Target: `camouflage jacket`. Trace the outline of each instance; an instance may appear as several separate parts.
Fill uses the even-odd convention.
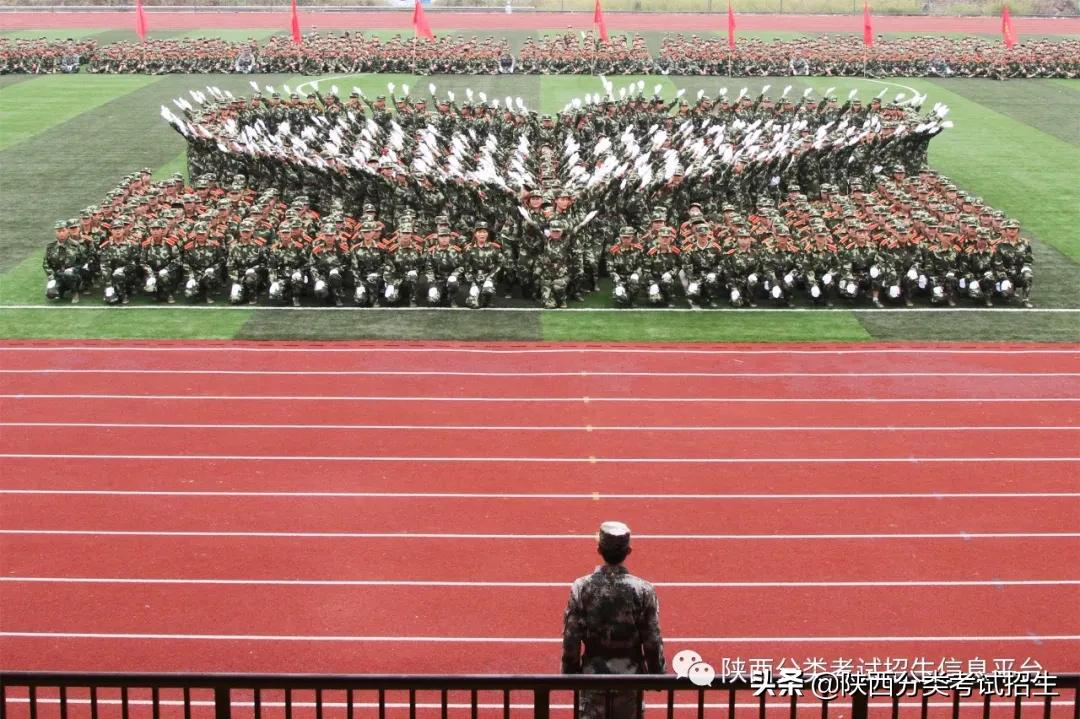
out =
[[[592,574],[577,579],[572,586],[564,617],[562,672],[600,674],[664,673],[665,665],[659,621],[658,599],[651,584],[631,574],[624,566],[606,564],[597,567]]]
[[[62,244],[55,241],[48,245],[43,263],[43,268],[47,275],[51,275],[69,268],[81,265],[88,261],[89,253],[84,245],[69,241]]]
[[[434,282],[438,280],[444,280],[451,275],[462,271],[464,258],[460,249],[453,245],[444,248],[436,246],[428,250],[425,266],[425,271],[428,282]]]
[[[500,244],[488,242],[482,247],[473,245],[465,250],[465,263],[467,276],[471,280],[480,275],[486,279],[498,271],[505,263],[504,255]]]
[[[624,281],[628,280],[629,276],[634,273],[641,273],[644,262],[644,250],[642,245],[635,242],[628,246],[619,242],[610,248],[607,263],[610,271],[615,278]]]
[[[141,256],[141,263],[152,270],[157,271],[164,269],[170,269],[177,263],[178,257],[177,249],[174,245],[166,242],[148,244],[143,246]]]
[[[255,243],[238,243],[231,246],[228,252],[227,267],[230,277],[233,281],[237,281],[240,275],[250,268],[260,268],[266,265],[266,251],[262,245]]]
[[[182,256],[182,262],[185,268],[189,273],[201,271],[208,268],[220,266],[224,258],[224,253],[219,244],[213,241],[201,245],[190,241],[185,247]]]

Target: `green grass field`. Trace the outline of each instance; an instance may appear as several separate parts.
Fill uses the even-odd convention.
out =
[[[16,308],[11,305],[44,305],[41,265],[42,248],[51,239],[53,222],[99,200],[126,173],[147,166],[160,175],[185,170],[184,143],[159,117],[158,107],[191,88],[213,84],[240,94],[250,89],[247,81],[294,86],[314,78],[277,76],[79,76],[0,76],[0,337],[387,338],[718,341],[883,340],[1080,340],[1080,312],[886,312],[837,310],[830,312],[494,312],[329,312],[253,309],[187,309],[89,308],[98,298],[91,298],[81,307]],[[691,96],[699,87],[712,94],[721,86],[757,88],[770,82],[777,93],[786,84],[820,90],[834,84],[842,95],[851,87],[871,96],[887,85],[895,92],[919,91],[950,106],[955,127],[932,142],[931,165],[1019,220],[1036,247],[1036,307],[1060,310],[1080,307],[1080,81],[905,80],[898,82],[813,78],[665,78],[646,78],[647,85],[662,84],[666,95],[683,86]],[[442,90],[484,90],[491,96],[520,95],[530,108],[556,112],[571,98],[601,89],[593,77],[419,77],[370,75],[329,80],[344,90],[356,84],[371,95],[391,80],[421,88],[434,81]],[[580,307],[604,306],[607,302],[595,295]],[[637,78],[613,78],[617,88]],[[518,46],[529,33],[511,39]]]

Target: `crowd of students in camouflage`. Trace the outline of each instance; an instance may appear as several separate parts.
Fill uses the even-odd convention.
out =
[[[502,296],[534,299],[551,309],[596,290],[599,273],[611,276],[611,302],[620,308],[638,305],[712,307],[875,305],[910,306],[915,302],[954,306],[958,301],[988,306],[996,301],[1030,306],[1033,256],[1017,224],[929,170],[911,177],[898,165],[869,192],[857,182],[848,196],[827,183],[814,201],[793,186],[778,202],[763,197],[750,214],[725,203],[715,215],[693,202],[681,222],[664,206],[653,207],[646,226],[624,226],[612,237],[602,236],[595,275],[584,262],[594,238],[575,232],[583,227],[568,194],[556,189],[554,200],[538,192],[523,198],[529,217],[504,223],[498,231],[483,220],[467,228],[440,214],[427,228],[411,213],[403,214],[395,227],[388,226],[370,204],[359,217],[344,214],[339,203],[322,215],[302,195],[287,203],[272,189],[257,192],[239,176],[225,186],[206,176],[188,188],[180,175],[154,185],[147,170],[129,177],[98,206],[87,208],[78,218],[56,223],[56,239],[45,252],[46,297],[78,302],[81,294],[98,285],[107,304],[125,304],[140,290],[157,301],[173,303],[178,296],[207,304],[224,295],[233,304],[258,302],[374,306],[490,307]]]
[[[58,230],[65,237],[46,252],[50,295],[80,292],[90,278],[101,276],[107,301],[122,303],[140,286],[169,302],[181,285],[187,297],[210,300],[226,285],[233,302],[276,301],[374,304],[491,305],[499,295],[520,296],[554,309],[597,289],[601,276],[611,276],[614,303],[697,306],[853,302],[910,304],[920,298],[950,305],[965,297],[988,305],[997,297],[1030,305],[1032,253],[1013,222],[924,168],[928,140],[948,124],[944,106],[920,115],[922,97],[839,101],[833,96],[771,99],[766,93],[668,100],[646,96],[640,83],[618,90],[606,80],[605,95],[572,102],[558,116],[538,116],[510,97],[496,104],[468,91],[462,105],[428,87],[432,102],[407,95],[369,100],[356,90],[344,102],[334,93],[282,98],[232,98],[213,88],[178,103],[183,116],[162,112],[189,141],[189,168],[200,179],[188,190],[180,177],[153,188],[147,175],[129,178],[104,204]]]
[[[0,39],[0,74],[77,72],[110,73],[279,73],[316,75],[360,73],[465,74],[669,74],[751,76],[814,76],[1038,78],[1080,78],[1080,40],[1027,40],[1011,49],[985,38],[916,37],[899,39],[878,39],[870,49],[855,35],[821,36],[790,40],[739,39],[735,51],[729,50],[726,39],[715,36],[681,35],[665,36],[660,54],[653,59],[641,35],[612,36],[609,43],[573,32],[526,41],[515,58],[506,39],[445,35],[431,41],[399,36],[384,40],[357,32],[338,35],[310,33],[301,45],[284,36],[272,36],[261,44],[255,40],[233,42],[220,39],[152,39],[142,43],[121,42],[98,47],[93,40]]]
[[[872,48],[867,48],[860,37],[852,35],[817,36],[781,41],[752,39],[740,40],[733,51],[729,49],[726,37],[673,35],[665,37],[656,65],[659,72],[683,75],[784,76],[947,77],[989,78],[1001,80],[1017,78],[1080,78],[1080,39],[1032,39],[1009,49],[999,41],[982,38],[915,37],[895,39],[878,39]]]

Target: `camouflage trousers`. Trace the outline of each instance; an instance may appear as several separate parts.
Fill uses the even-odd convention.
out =
[[[76,268],[70,267],[55,273],[51,280],[46,282],[46,296],[50,299],[57,299],[69,292],[74,293],[82,291],[83,279],[81,272]]]
[[[579,695],[579,706],[581,719],[638,719],[644,715],[644,702],[641,693],[634,691],[581,691]]]
[[[571,281],[568,276],[549,277],[541,275],[541,303],[547,309],[551,309],[565,305],[566,303]]]

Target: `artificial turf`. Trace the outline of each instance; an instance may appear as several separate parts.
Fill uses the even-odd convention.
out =
[[[9,305],[42,305],[41,250],[51,237],[52,223],[96,202],[127,173],[148,166],[160,177],[186,169],[183,140],[158,117],[159,107],[192,88],[214,85],[237,93],[250,91],[249,82],[290,88],[316,78],[280,76],[102,76],[0,77],[0,337],[100,337],[391,338],[710,341],[889,340],[1080,340],[1080,313],[919,313],[858,311],[745,313],[573,312],[322,312],[160,309],[15,309]],[[904,79],[884,81],[838,78],[619,77],[611,78],[617,89],[642,78],[649,93],[657,83],[667,97],[682,87],[691,98],[699,88],[712,95],[723,85],[735,94],[745,85],[755,92],[768,83],[774,96],[789,84],[793,94],[835,86],[839,95],[854,87],[865,97],[886,89],[890,95],[914,89],[950,106],[956,127],[931,142],[930,164],[1021,222],[1036,249],[1036,306],[1043,308],[1080,308],[1080,188],[1075,169],[1080,163],[1080,81],[1009,81]],[[429,81],[462,97],[467,86],[490,97],[521,96],[528,107],[555,113],[574,97],[602,90],[597,78],[586,76],[457,76],[363,75],[322,80],[321,90],[335,83],[343,93],[358,85],[369,95],[384,93],[388,81],[426,95]],[[238,39],[267,36],[264,31],[213,31],[205,34]],[[579,307],[609,307],[606,292],[588,297]]]

